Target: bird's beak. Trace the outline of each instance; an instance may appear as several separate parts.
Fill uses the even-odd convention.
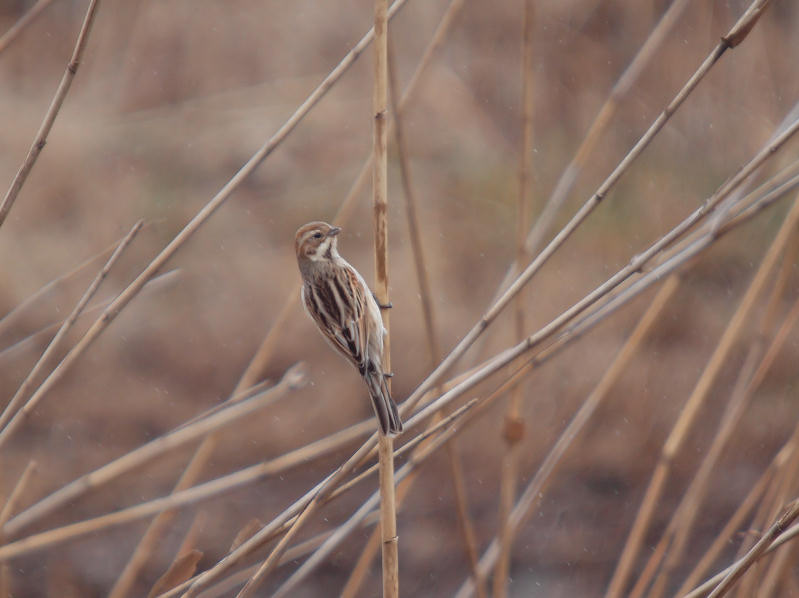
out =
[[[336,236],[337,235],[342,231],[341,227],[332,227],[327,234],[327,236],[332,237]]]

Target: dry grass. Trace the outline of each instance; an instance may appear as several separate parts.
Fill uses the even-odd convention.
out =
[[[391,82],[385,210],[374,210],[362,189],[382,159],[370,156],[373,71],[367,54],[374,3],[170,2],[23,0],[0,8],[0,112],[6,115],[0,171],[10,198],[0,208],[0,250],[7,258],[0,303],[0,372],[6,399],[0,399],[0,595],[171,596],[376,594],[385,575],[377,565],[377,435],[361,383],[318,338],[298,308],[291,240],[297,225],[317,217],[344,225],[342,244],[358,269],[369,273],[375,227],[379,258],[391,263],[374,281],[380,298],[391,296],[391,367],[407,430],[382,460],[396,460],[397,543],[398,577],[402,595],[622,596],[705,595],[788,596],[797,586],[792,560],[799,477],[796,418],[797,218],[797,146],[799,11],[792,3],[593,2],[545,3],[394,2],[382,87]],[[181,274],[152,285],[170,267]]]

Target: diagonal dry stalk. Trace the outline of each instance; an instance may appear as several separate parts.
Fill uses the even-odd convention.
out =
[[[54,0],[38,0],[19,20],[0,37],[0,54],[8,48],[24,29],[33,23],[36,19]]]
[[[119,239],[101,251],[91,256],[75,267],[71,270],[56,277],[45,284],[32,294],[17,304],[9,311],[0,318],[0,335],[5,334],[15,323],[15,319],[22,315],[25,310],[30,306],[35,304],[38,300],[46,296],[70,279],[76,276],[89,266],[114,250],[122,239]]]
[[[548,481],[574,440],[607,396],[617,380],[626,370],[647,334],[658,321],[663,310],[679,286],[680,279],[676,276],[670,276],[658,292],[603,377],[572,419],[543,461],[517,503],[516,507],[508,514],[507,541],[512,542],[524,520],[520,513],[529,513],[531,508],[536,504]],[[480,569],[486,572],[491,570],[500,556],[502,538],[497,537],[490,543],[481,560]],[[457,596],[464,596],[472,592],[471,584],[467,581],[462,584]]]
[[[710,476],[714,472],[722,451],[730,439],[754,392],[764,379],[768,370],[784,345],[799,315],[799,300],[785,319],[767,347],[766,336],[771,328],[775,310],[767,309],[760,327],[760,332],[752,344],[720,423],[718,430],[688,489],[683,496],[655,550],[631,593],[631,597],[641,596],[668,549],[668,555],[651,591],[648,595],[652,597],[661,595],[666,586],[666,582],[681,560],[700,505],[708,487]],[[799,219],[799,200],[796,200],[783,225],[787,227],[790,237],[786,244],[796,237],[795,226]],[[784,254],[781,274],[773,289],[769,303],[774,308],[788,278],[784,275],[788,261]]]
[[[793,227],[799,219],[799,202],[786,219],[763,259],[736,311],[731,319],[706,367],[689,397],[663,446],[659,460],[643,499],[607,592],[607,596],[617,596],[622,592],[642,544],[645,534],[669,475],[672,461],[680,450],[685,439],[724,364],[743,330],[769,277],[793,231]]]
[[[59,85],[26,157],[15,176],[9,189],[0,203],[0,227],[3,224],[37,159],[46,144],[47,138],[76,74],[88,41],[88,37],[98,9],[99,0],[90,0],[75,46]]]
[[[689,0],[674,0],[650,34],[636,55],[616,82],[580,144],[573,157],[561,174],[531,230],[527,233],[523,247],[524,254],[523,258],[513,263],[507,272],[498,290],[504,290],[511,281],[517,276],[524,261],[531,259],[568,196],[589,158],[596,148],[602,135],[617,111],[621,102],[633,87],[649,63],[655,56],[689,3]]]
[[[727,545],[733,541],[734,534],[738,532],[743,524],[774,478],[776,472],[780,470],[792,456],[796,448],[799,437],[799,427],[797,427],[791,437],[776,454],[769,465],[730,518],[722,530],[715,538],[712,544],[680,586],[675,595],[680,596],[686,593],[699,582]]]
[[[290,391],[300,387],[305,382],[305,375],[301,366],[295,366],[287,370],[280,382],[267,390],[246,400],[237,402],[229,407],[208,417],[178,428],[150,442],[90,473],[78,478],[16,516],[1,528],[5,537],[15,537],[23,529],[42,517],[85,493],[88,489],[95,488],[179,446],[203,436],[211,431],[230,424],[283,397]]]
[[[0,547],[0,563],[84,535],[100,531],[205,500],[237,487],[268,477],[274,477],[289,467],[305,462],[307,451],[297,450],[284,456],[249,467],[182,491],[134,505],[114,512],[31,535]],[[246,551],[238,552],[238,556],[245,555],[281,534],[294,520],[301,507],[305,504],[300,500],[286,512],[287,516],[280,525],[273,526],[261,536],[259,542],[250,546]],[[462,416],[468,408],[463,407],[447,418],[418,435],[395,452],[395,457],[405,453]],[[336,489],[325,501],[336,497],[378,470],[376,465],[367,469]],[[366,422],[372,429],[375,423],[371,418]]]
[[[273,594],[274,598],[288,596],[305,577],[311,572],[353,531],[364,522],[367,517],[382,499],[381,493],[374,492],[353,514],[347,521],[339,526],[301,567]],[[397,482],[403,482],[420,465],[451,439],[453,435],[457,434],[462,425],[461,421],[478,402],[474,399],[437,424],[434,429],[444,428],[442,432],[419,446],[412,454],[410,458],[397,473],[396,478]]]
[[[229,475],[216,480],[212,490],[202,486],[196,486],[172,497],[175,505],[188,504],[197,500],[264,477],[278,474],[345,447],[373,430],[375,421],[371,417],[356,424],[264,462]],[[90,473],[84,475],[40,500],[12,519],[4,531],[11,536],[18,535],[21,530],[68,503],[77,499],[98,486],[127,472],[142,462],[140,458],[145,445],[128,453]],[[149,453],[154,457],[180,445],[165,438],[179,431],[184,432],[194,424],[207,419],[207,413],[204,418],[182,425],[153,442],[161,443],[162,453]],[[234,396],[230,404],[219,410],[209,410],[220,417],[219,422],[227,421],[227,408],[237,405],[261,390],[260,385],[242,394]],[[444,385],[445,391],[467,378],[473,372],[469,372]],[[269,387],[266,392],[271,392],[274,387]]]
[[[766,532],[744,558],[737,562],[708,596],[708,598],[719,598],[727,593],[737,581],[758,559],[769,547],[777,537],[783,533],[799,515],[799,500],[795,500],[785,508],[785,512]]]
[[[249,387],[255,383],[272,358],[291,315],[299,304],[299,285],[288,296],[273,322],[271,327],[239,380],[234,393]],[[111,598],[121,598],[129,593],[136,575],[169,522],[169,513],[164,513],[153,521],[149,526],[111,592]],[[429,64],[435,52],[442,43],[464,0],[452,0],[449,5],[408,84],[399,103],[397,114],[408,104]],[[201,443],[174,488],[175,492],[188,488],[196,481],[216,447],[216,438],[210,436]],[[365,185],[372,166],[371,154],[362,167],[346,198],[341,203],[333,222],[339,224],[347,219],[355,200]],[[401,4],[393,4],[389,11],[389,19],[401,8]],[[348,54],[342,62],[348,61],[348,66],[353,61]],[[372,35],[371,30],[366,37]]]
[[[521,446],[526,426],[520,412],[524,395],[524,386],[520,384],[511,390],[509,401],[503,424],[502,434],[505,446],[501,467],[498,522],[500,543],[500,550],[493,576],[493,597],[505,598],[507,594],[507,582],[509,577],[512,542],[509,517],[515,499]],[[532,199],[533,121],[533,34],[534,16],[532,0],[524,0],[521,50],[522,56],[522,144],[519,154],[519,169],[517,203],[517,252],[516,263],[522,263],[525,258],[524,242],[529,223]],[[515,316],[516,340],[520,342],[525,336],[525,293],[521,290],[515,299]]]
[[[61,344],[62,341],[107,276],[113,266],[143,226],[143,221],[139,220],[120,242],[115,250],[90,284],[69,315],[64,321],[59,329],[31,370],[19,387],[0,415],[0,448],[7,438],[6,431],[6,426],[10,427],[10,421],[22,403],[25,397],[37,378]],[[22,410],[31,410],[35,405],[30,402],[21,407]]]
[[[658,266],[644,275],[604,303],[564,330],[559,336],[556,342],[542,351],[531,362],[536,364],[550,358],[570,342],[572,342],[641,292],[664,277],[690,261],[710,246],[719,238],[750,219],[761,210],[772,205],[780,197],[799,186],[799,176],[795,176],[788,181],[765,193],[761,189],[751,193],[758,199],[750,201],[750,195],[740,201],[744,203],[756,203],[760,210],[748,210],[744,212],[746,219],[735,216],[720,226],[710,226],[709,231],[702,235],[685,248],[681,249]],[[511,519],[517,527],[521,526],[529,512],[529,504],[534,498],[533,494],[528,496],[526,491],[514,509]],[[485,569],[493,565],[493,560],[496,556],[497,544],[493,544],[481,559],[481,566]],[[450,397],[446,395],[433,404],[426,407],[419,415],[434,409]],[[472,589],[466,581],[458,593],[460,597],[470,595]],[[515,350],[508,350],[502,353],[503,360],[519,355]],[[534,345],[537,334],[527,338],[527,346]]]
[[[37,468],[37,464],[34,460],[30,460],[5,502],[0,512],[0,528],[4,525],[15,508],[20,497],[26,488]],[[0,564],[0,597],[5,598],[11,598],[12,594],[10,589],[11,581],[11,570],[9,564],[4,562]],[[0,534],[0,539],[2,539],[2,534]]]

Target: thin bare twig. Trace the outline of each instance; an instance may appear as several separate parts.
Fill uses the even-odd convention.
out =
[[[54,1],[52,0],[38,0],[36,4],[29,9],[19,20],[0,37],[0,54],[7,49],[10,45],[19,35],[27,27],[34,22],[39,15]]]
[[[61,344],[66,334],[75,322],[107,276],[113,266],[143,226],[143,221],[139,220],[122,240],[86,290],[47,347],[8,403],[0,416],[0,448],[7,438],[6,426],[11,427],[9,422],[37,378]],[[30,411],[36,405],[31,401],[22,407],[23,411]]]
[[[743,559],[737,562],[713,591],[709,594],[707,598],[719,598],[727,593],[737,581],[765,551],[779,535],[783,533],[799,515],[799,501],[795,501],[786,507],[784,514],[773,524]]]
[[[96,487],[176,447],[203,436],[210,431],[229,424],[273,402],[304,383],[305,375],[301,364],[288,369],[280,382],[264,392],[187,426],[168,433],[146,444],[90,473],[80,477],[30,507],[6,523],[2,529],[5,537],[14,537],[23,529],[38,519],[80,496],[88,490]]]
[[[76,74],[88,41],[88,37],[99,5],[99,0],[91,0],[86,12],[76,43],[60,83],[32,145],[3,200],[0,204],[0,227],[3,224],[38,157],[45,145],[50,131]]]

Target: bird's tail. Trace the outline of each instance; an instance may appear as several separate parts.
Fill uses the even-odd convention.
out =
[[[392,399],[388,387],[385,376],[380,368],[371,363],[364,374],[364,378],[367,384],[375,412],[378,419],[381,430],[384,435],[396,435],[403,431],[403,425],[396,405]]]

